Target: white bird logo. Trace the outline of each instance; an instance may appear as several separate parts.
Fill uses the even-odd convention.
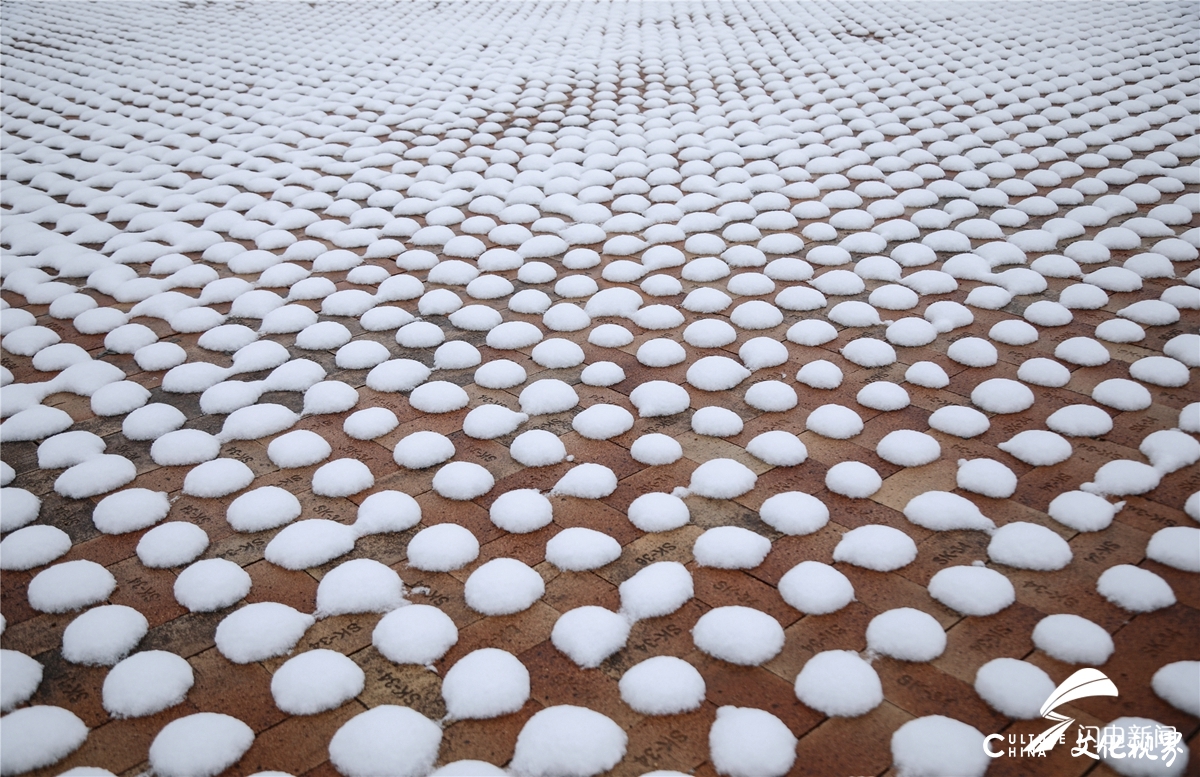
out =
[[[1074,673],[1058,686],[1041,707],[1040,713],[1043,717],[1058,722],[1037,737],[1024,748],[1025,754],[1034,755],[1050,751],[1058,741],[1060,734],[1073,723],[1074,719],[1053,711],[1059,706],[1081,698],[1093,696],[1119,696],[1118,691],[1114,683],[1101,672],[1093,668],[1084,668]]]

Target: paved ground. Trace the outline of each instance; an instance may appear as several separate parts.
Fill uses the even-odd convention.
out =
[[[211,540],[202,558],[225,558],[242,566],[254,581],[244,603],[274,601],[312,613],[318,583],[330,569],[351,558],[373,558],[397,570],[415,602],[436,605],[455,621],[460,639],[431,670],[389,662],[370,644],[377,612],[319,619],[295,649],[329,648],[350,656],[366,673],[365,691],[334,709],[307,717],[280,712],[270,693],[271,676],[287,657],[236,666],[214,647],[214,629],[234,608],[191,614],[177,602],[172,587],[181,569],[147,569],[134,554],[143,532],[102,535],[91,520],[98,497],[69,500],[53,490],[60,470],[38,469],[37,441],[4,443],[2,457],[17,473],[11,484],[42,498],[38,521],[70,534],[72,549],[54,563],[85,558],[106,566],[118,583],[107,603],[134,606],[151,626],[137,650],[164,649],[188,659],[196,681],[183,703],[146,718],[111,720],[100,700],[107,668],[70,664],[60,655],[63,630],[78,613],[43,613],[31,608],[25,590],[40,569],[4,572],[0,588],[4,649],[25,653],[44,665],[44,676],[29,704],[69,708],[91,729],[83,747],[39,775],[88,765],[131,776],[147,771],[149,743],[168,722],[199,711],[226,712],[251,726],[257,738],[229,775],[272,770],[298,775],[333,775],[328,741],[345,721],[376,705],[399,703],[437,721],[446,714],[440,679],[463,655],[486,646],[514,653],[531,673],[531,698],[520,712],[490,720],[447,723],[437,763],[474,759],[505,766],[524,723],[543,707],[572,703],[606,714],[629,734],[627,753],[612,774],[639,774],[662,768],[712,776],[708,733],[720,705],[754,707],[774,713],[799,739],[794,774],[893,774],[890,737],[903,723],[923,715],[949,715],[986,733],[1038,733],[1045,721],[1012,721],[990,708],[972,688],[978,667],[1001,656],[1026,659],[1060,682],[1077,669],[1034,648],[1030,632],[1044,616],[1069,611],[1097,623],[1112,635],[1116,651],[1101,668],[1117,684],[1120,697],[1080,700],[1069,713],[1088,726],[1135,714],[1178,728],[1193,749],[1200,722],[1154,695],[1149,678],[1167,663],[1196,658],[1200,638],[1200,591],[1194,575],[1146,559],[1146,543],[1162,527],[1196,525],[1182,510],[1187,497],[1200,490],[1200,470],[1189,466],[1166,476],[1151,492],[1130,497],[1108,529],[1078,534],[1046,514],[1051,499],[1090,481],[1100,465],[1116,459],[1145,460],[1137,448],[1148,433],[1178,426],[1180,410],[1200,398],[1193,381],[1178,389],[1149,385],[1154,403],[1144,411],[1112,411],[1113,431],[1093,438],[1073,438],[1074,454],[1060,465],[1033,468],[995,447],[1021,430],[1045,428],[1046,417],[1068,404],[1094,404],[1090,392],[1101,380],[1129,377],[1129,365],[1200,325],[1198,311],[1185,309],[1178,324],[1146,327],[1146,339],[1133,344],[1104,343],[1113,359],[1100,367],[1073,367],[1065,387],[1035,388],[1036,402],[1023,412],[993,416],[987,433],[965,440],[928,428],[929,414],[946,405],[970,405],[971,391],[986,378],[1016,378],[1018,366],[1031,357],[1053,357],[1056,345],[1071,337],[1095,337],[1096,326],[1136,300],[1156,298],[1200,267],[1196,260],[1175,262],[1175,278],[1150,278],[1138,292],[1113,293],[1099,310],[1074,310],[1071,324],[1043,328],[1038,342],[1020,347],[996,343],[999,359],[992,367],[968,368],[945,356],[950,343],[963,336],[985,337],[995,322],[1016,319],[1036,300],[1053,300],[1077,278],[1051,278],[1045,291],[1016,297],[1001,310],[972,309],[974,323],[920,347],[899,348],[898,362],[879,368],[860,368],[842,357],[839,349],[861,335],[885,340],[886,327],[839,328],[838,338],[817,347],[797,345],[785,337],[794,322],[828,313],[784,311],[783,323],[765,330],[739,330],[736,342],[713,350],[688,347],[689,361],[670,367],[645,367],[635,356],[641,343],[656,337],[680,340],[686,324],[704,317],[728,320],[729,310],[708,317],[684,310],[685,325],[653,332],[621,319],[635,340],[615,350],[589,344],[589,330],[551,333],[582,346],[587,364],[607,360],[622,366],[626,379],[606,388],[583,385],[579,368],[544,369],[527,349],[500,351],[441,316],[428,316],[449,338],[471,342],[485,362],[506,357],[526,368],[529,381],[506,391],[480,388],[470,368],[434,373],[468,391],[470,406],[434,417],[412,408],[405,395],[367,388],[367,370],[340,369],[330,351],[301,351],[293,334],[264,335],[358,390],[358,409],[375,406],[393,410],[400,425],[373,441],[354,440],[341,429],[347,413],[304,417],[293,428],[315,430],[332,445],[334,458],[356,458],[372,469],[374,488],[344,499],[312,494],[313,467],[280,470],[265,455],[271,438],[225,443],[220,453],[253,469],[253,488],[277,484],[298,496],[305,517],[352,523],[359,502],[375,490],[399,489],[422,505],[422,523],[410,531],[361,538],[353,552],[311,570],[289,571],[264,560],[264,549],[279,530],[238,534],[224,518],[234,497],[200,498],[181,493],[188,467],[157,466],[146,442],[124,437],[121,416],[97,417],[86,396],[55,392],[44,399],[138,467],[132,486],[169,492],[171,519],[198,524]],[[56,82],[41,66],[70,64],[72,51],[104,54],[58,5],[41,22],[28,5],[6,4],[5,61],[5,220],[64,230],[61,209],[30,210],[15,192],[40,189],[57,204],[73,201],[49,176],[60,157],[106,159],[63,141],[62,105],[35,108]],[[945,654],[926,664],[875,657],[886,701],[860,718],[831,718],[800,703],[792,689],[796,674],[813,655],[828,650],[866,651],[865,627],[879,612],[909,606],[933,615],[947,632]],[[585,440],[570,425],[579,409],[605,403],[633,409],[628,394],[649,379],[685,384],[688,365],[700,355],[722,354],[737,360],[739,347],[753,337],[771,337],[788,347],[789,360],[726,392],[691,391],[693,408],[715,405],[737,413],[745,429],[725,439],[692,432],[690,412],[637,420],[631,430],[606,440]],[[1059,572],[1030,571],[988,563],[988,536],[978,531],[931,532],[907,521],[901,511],[912,497],[930,490],[954,491],[957,459],[999,460],[1020,478],[1011,499],[991,499],[959,490],[999,526],[1021,520],[1048,527],[1069,542],[1075,558]],[[672,615],[636,622],[625,646],[596,669],[582,670],[550,643],[550,631],[561,614],[584,604],[619,609],[618,585],[646,565],[660,560],[684,563],[694,580],[694,597]],[[785,604],[776,587],[783,574],[805,559],[828,562],[843,532],[869,523],[896,527],[917,542],[917,560],[891,573],[834,563],[853,584],[857,600],[831,615],[806,615]],[[595,500],[553,495],[554,523],[529,534],[509,534],[488,520],[493,499],[517,487],[548,491],[573,464],[526,469],[506,449],[518,432],[548,429],[560,437],[575,461],[603,464],[620,479],[615,493]],[[734,458],[759,475],[754,489],[732,500],[687,497],[691,523],[664,533],[642,533],[626,519],[626,508],[640,494],[686,486],[693,468],[713,458]],[[727,605],[749,606],[775,617],[787,634],[783,652],[761,666],[741,667],[712,658],[694,647],[690,630],[704,612]],[[681,657],[701,670],[708,698],[694,713],[660,717],[639,716],[619,697],[618,680],[629,667],[656,654]],[[151,391],[151,399],[183,410],[187,427],[217,433],[226,417],[201,413],[198,393],[165,393],[162,371],[142,371],[132,355],[106,351],[104,333],[87,335],[6,285],[2,300]],[[431,490],[433,470],[405,471],[391,459],[396,442],[417,430],[438,431],[456,443],[456,460],[479,463],[497,478],[493,490],[473,501],[450,501]],[[547,593],[529,609],[514,615],[486,617],[466,606],[462,585],[477,566],[499,557],[517,558],[541,573]],[[513,434],[493,440],[473,440],[461,431],[466,413],[485,402],[517,409],[521,388],[542,378],[559,378],[576,387],[580,408],[532,418]],[[965,617],[932,599],[925,586],[946,566],[979,562],[1001,570],[1016,589],[1016,603],[989,617]],[[466,527],[480,540],[479,559],[453,573],[424,573],[406,564],[405,545],[418,529],[447,521]],[[1096,578],[1114,564],[1136,564],[1169,582],[1179,602],[1149,614],[1128,613],[1097,594]],[[696,565],[690,548],[702,531],[719,526],[742,526],[773,541],[767,560],[751,570],[720,570]],[[573,525],[615,536],[623,547],[619,560],[590,572],[562,572],[545,560],[546,541]],[[771,495],[787,491],[811,492],[830,508],[831,521],[813,535],[785,537],[759,520],[756,509]],[[941,444],[941,457],[932,464],[904,469],[879,458],[874,447],[889,431],[925,431]],[[1004,757],[992,762],[989,774],[1108,774],[1106,769],[1059,746],[1044,765]],[[792,432],[807,446],[808,460],[795,467],[771,467],[744,450],[754,436],[776,428]],[[827,468],[847,460],[866,462],[883,477],[883,487],[869,499],[850,499],[825,489]],[[806,431],[807,414],[828,402],[852,407],[865,421],[864,432],[845,441]],[[761,413],[743,400],[747,386],[764,379],[784,380],[798,390],[799,405],[783,413]],[[681,443],[684,457],[666,466],[642,466],[628,452],[636,438],[651,431],[671,435]],[[855,402],[861,387],[885,379],[905,386],[912,403],[902,410],[880,413]],[[129,81],[127,92],[94,101],[104,113],[158,111],[152,84]],[[183,346],[189,360],[229,365],[229,354],[206,350],[159,318],[139,317],[160,339]],[[794,382],[797,368],[818,358],[833,361],[846,373],[840,388],[823,392]],[[396,357],[432,364],[433,349],[402,349],[391,331],[366,332],[355,317],[336,317],[356,339],[377,340]],[[907,366],[928,359],[950,374],[949,386],[935,390],[904,382]],[[1,360],[16,384],[48,380],[30,358],[5,351]],[[962,279],[953,293],[923,296],[913,313],[885,312],[885,319],[917,314],[936,299],[961,301],[982,282]],[[514,314],[504,299],[467,301],[546,328],[540,315]],[[304,398],[297,392],[272,392],[259,399],[300,410]],[[682,293],[645,300],[679,308],[688,292],[705,285],[682,279]],[[85,287],[97,304],[127,311],[134,305]],[[551,284],[527,285],[513,270],[498,272],[520,289],[539,287],[559,302]],[[1112,250],[1111,266],[1150,249],[1150,237],[1136,250]],[[515,138],[532,122],[509,116],[500,129]],[[364,288],[339,271],[324,273],[339,289]],[[864,292],[845,298],[863,301],[884,282],[868,279]],[[395,274],[392,255],[364,260]],[[254,250],[255,240],[222,235],[226,241]],[[106,221],[122,231],[131,225],[111,212]],[[287,229],[299,240],[312,239],[313,229]],[[7,238],[5,265],[21,252]],[[321,299],[296,302],[321,313]],[[266,57],[237,69],[268,68]],[[794,233],[821,219],[800,219]],[[208,305],[227,316],[229,302]],[[416,313],[416,300],[394,303]],[[146,276],[150,262],[129,265]],[[182,252],[197,263],[204,251]]]

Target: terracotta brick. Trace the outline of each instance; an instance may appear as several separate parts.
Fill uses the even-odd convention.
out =
[[[933,616],[944,628],[948,628],[963,617],[934,599],[929,594],[927,589],[899,575],[879,572],[851,565],[839,564],[837,569],[848,578],[854,587],[855,598],[877,614],[903,607],[916,609]]]
[[[505,533],[492,523],[486,510],[473,502],[451,500],[440,496],[431,491],[415,497],[422,510],[422,519],[420,528],[443,523],[454,523],[470,530],[482,545],[499,538]]]
[[[524,611],[510,615],[482,617],[464,628],[459,628],[459,641],[436,665],[442,672],[466,654],[481,647],[498,647],[517,655],[549,639],[551,631],[559,615],[554,609],[539,601]]]
[[[270,770],[299,775],[310,771],[328,759],[328,743],[339,728],[352,717],[363,711],[363,707],[354,701],[317,715],[290,717],[276,725],[258,734],[253,745],[234,767],[244,775]]]
[[[462,629],[485,616],[471,609],[466,605],[463,593],[463,583],[455,577],[447,573],[425,572],[405,566],[397,568],[407,588],[407,598],[414,603],[425,604],[437,607],[450,616],[458,628]]]
[[[439,720],[446,715],[446,708],[441,693],[442,676],[426,667],[410,664],[395,664],[379,653],[374,647],[368,646],[353,654],[352,658],[363,670],[366,676],[364,690],[357,699],[368,708],[386,704],[407,706],[434,720]]]
[[[616,679],[599,669],[582,669],[547,640],[520,653],[518,657],[531,673],[531,698],[546,707],[565,704],[586,707],[608,716],[624,728],[631,729],[637,726],[642,717],[636,713],[621,700]]]
[[[187,699],[200,710],[218,712],[231,715],[246,723],[258,734],[288,717],[276,707],[270,691],[270,675],[258,664],[232,664],[213,648],[188,659],[195,674],[195,681]],[[231,688],[237,688],[237,694],[229,694]]]
[[[563,572],[548,583],[543,601],[560,613],[582,606],[598,606],[615,611],[619,609],[620,603],[617,587],[590,571],[582,572]]]
[[[131,558],[109,567],[117,581],[117,588],[109,598],[110,603],[131,606],[144,614],[152,627],[166,623],[184,614],[187,610],[175,600],[174,589],[176,575],[169,570],[148,568],[143,566],[137,558]]]
[[[28,703],[32,705],[52,705],[70,709],[90,727],[101,725],[108,720],[108,713],[103,709],[101,692],[104,679],[108,672],[108,667],[88,666],[72,663],[63,658],[59,650],[52,650],[37,657],[43,668],[42,681]]]
[[[996,731],[1007,719],[988,707],[974,690],[973,684],[957,678],[934,665],[918,662],[904,662],[882,655],[874,661],[873,666],[880,677],[886,698],[908,713],[916,717],[938,714],[954,718],[986,732]]]
[[[675,612],[661,617],[638,621],[632,625],[626,647],[611,656],[602,663],[599,669],[617,680],[631,667],[649,658],[662,655],[669,655],[683,658],[695,652],[691,631],[697,620],[710,608],[693,598]]]
[[[697,652],[688,656],[689,662],[695,665],[705,679],[708,701],[717,706],[751,707],[764,710],[776,716],[798,737],[803,736],[821,721],[824,716],[800,703],[794,694],[794,680],[787,680],[762,667],[735,666]]]
[[[1031,634],[1033,629],[1043,616],[1039,611],[1018,602],[993,615],[984,617],[969,616],[963,618],[947,631],[947,646],[945,652],[930,664],[972,685],[978,668],[992,659],[1000,657],[1026,657],[1033,649]]]
[[[709,757],[708,733],[716,716],[716,706],[706,702],[696,711],[677,715],[646,717],[629,731],[629,741],[624,760],[613,770],[614,774],[640,775],[652,770],[671,770],[689,773]]]
[[[296,646],[296,651],[327,649],[350,655],[370,645],[374,628],[382,616],[377,613],[358,613],[333,616],[318,620],[304,635]],[[285,658],[270,659],[268,663],[273,669],[283,662]]]
[[[38,777],[52,777],[72,768],[83,766],[104,768],[118,775],[140,766],[148,766],[147,762],[149,748],[153,739],[166,724],[178,718],[200,711],[188,699],[181,704],[147,717],[108,721],[91,729],[87,738],[80,748],[56,764],[26,774]]]
[[[979,561],[987,563],[988,559],[987,549],[991,539],[984,533],[979,531],[958,530],[932,533],[926,538],[918,543],[918,553],[915,561],[897,571],[896,575],[923,587],[927,586],[930,580],[937,572],[952,566],[969,565]]]
[[[774,541],[770,552],[762,564],[747,573],[772,586],[776,586],[784,574],[803,561],[819,561],[827,564],[832,563],[832,553],[846,528],[830,521],[826,526],[814,533],[802,536],[786,536]]]
[[[831,774],[872,775],[882,773],[892,762],[890,744],[891,734],[902,725],[912,719],[911,715],[888,701],[862,716],[855,718],[830,717],[826,719],[801,738],[797,750],[797,758],[792,774],[818,776]]]
[[[738,606],[749,607],[766,613],[774,618],[785,628],[803,616],[784,602],[775,588],[739,571],[703,567],[693,563],[688,565],[693,577],[696,598],[711,607]]]
[[[317,581],[303,571],[293,571],[284,569],[264,560],[247,565],[245,569],[252,579],[252,587],[246,598],[247,603],[272,601],[285,604],[301,612],[309,613],[315,609]]]
[[[531,699],[522,709],[515,713],[486,720],[462,720],[450,722],[445,726],[438,762],[444,764],[461,760],[480,760],[494,765],[503,766],[511,760],[519,732],[529,718],[543,707]]]
[[[818,653],[830,650],[852,650],[858,653],[866,649],[865,630],[875,613],[859,602],[852,602],[839,611],[825,615],[807,615],[785,630],[785,644],[782,652],[763,666],[771,672],[789,682],[794,682],[795,677],[810,658]]]
[[[700,529],[690,524],[675,530],[644,535],[625,547],[620,558],[612,563],[595,571],[600,576],[614,585],[618,585],[652,563],[667,561],[686,563],[692,560],[691,549],[696,537],[702,533]]]

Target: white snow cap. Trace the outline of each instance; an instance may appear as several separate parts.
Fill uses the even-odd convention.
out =
[[[530,694],[530,675],[524,665],[512,654],[496,648],[483,648],[467,654],[460,659],[448,670],[442,683],[442,692],[450,719],[488,719],[516,712],[526,703]]]
[[[329,742],[330,761],[339,772],[347,777],[374,777],[381,774],[395,775],[399,777],[421,777],[432,770],[440,748],[442,733],[440,726],[409,707],[381,705],[357,715],[341,726]]]
[[[692,636],[697,648],[710,655],[735,664],[750,666],[759,665],[771,659],[782,650],[784,639],[783,629],[773,617],[756,609],[742,606],[726,606],[714,608],[702,615],[692,630]]]
[[[513,772],[524,777],[550,777],[554,775],[574,775],[586,777],[608,771],[624,758],[628,737],[624,730],[609,718],[590,709],[569,705],[546,707],[533,715],[525,724],[518,735],[514,753],[510,766]]]
[[[761,709],[723,706],[717,709],[717,717],[709,732],[709,745],[711,758],[718,773],[732,777],[783,777],[795,762],[798,739],[778,717]]]
[[[188,777],[193,774],[202,777],[213,777],[236,763],[251,746],[255,738],[252,728],[236,718],[219,713],[203,712],[176,719],[161,729],[150,746],[149,761],[155,772],[166,777]]]
[[[982,777],[992,761],[983,750],[984,735],[974,727],[954,719],[939,715],[933,715],[914,719],[904,724],[893,733],[891,741],[893,763],[900,775],[955,775],[959,777]]]
[[[827,715],[842,717],[857,717],[877,707],[884,700],[881,682],[875,670],[853,651],[835,650],[817,653],[805,665],[795,680],[795,694],[801,702]]]
[[[706,686],[702,675],[689,662],[670,656],[657,656],[643,661],[627,670],[620,680],[619,687],[622,700],[637,712],[647,715],[673,715],[698,709],[705,697]]]
[[[552,644],[582,668],[595,668],[611,655],[625,646],[631,623],[625,616],[600,607],[588,605],[572,609],[562,614],[556,622],[551,634]]]

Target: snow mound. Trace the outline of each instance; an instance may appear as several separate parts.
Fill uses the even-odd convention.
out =
[[[445,572],[462,568],[477,558],[479,551],[479,542],[471,531],[454,523],[443,523],[427,527],[419,532],[409,541],[406,551],[409,565],[419,570],[435,572]]]
[[[709,746],[712,763],[718,773],[732,777],[782,777],[789,772],[795,762],[798,739],[778,717],[761,709],[723,706],[718,708],[716,718],[709,732]]]
[[[619,688],[622,700],[636,712],[646,715],[673,715],[691,711],[699,708],[705,698],[706,684],[701,674],[688,662],[672,656],[656,656],[636,664],[625,672],[620,679]]]
[[[40,612],[61,613],[80,609],[105,600],[116,589],[116,581],[112,573],[99,564],[88,560],[74,560],[53,565],[38,573],[28,584],[27,595],[30,607]]]
[[[835,404],[827,404],[819,407],[810,413],[806,421],[807,430],[832,439],[850,439],[863,431],[863,422],[860,416],[850,408]]]
[[[355,662],[343,654],[328,649],[316,649],[299,654],[282,664],[273,674],[271,682],[271,692],[277,707],[288,715],[311,715],[337,707],[361,693],[365,684],[365,673]]]
[[[1117,513],[1123,508],[1125,502],[1110,503],[1102,496],[1084,491],[1071,491],[1060,494],[1051,501],[1047,511],[1051,518],[1077,531],[1086,532],[1099,531],[1108,527]]]
[[[878,571],[891,571],[905,566],[913,561],[917,554],[916,544],[903,532],[895,528],[879,525],[869,525],[856,528],[843,535],[833,554],[834,560],[849,563]]]
[[[147,633],[149,625],[144,615],[133,608],[121,605],[105,605],[90,609],[73,620],[64,630],[62,638],[62,658],[73,663],[97,666],[112,666],[126,656],[141,640]]]
[[[275,565],[291,570],[301,570],[324,564],[353,550],[358,535],[350,526],[326,519],[306,519],[287,526],[270,540],[264,550],[264,558]]]
[[[1017,475],[1005,465],[993,459],[982,458],[970,460],[959,460],[956,481],[958,488],[993,498],[1006,499],[1015,493],[1017,485]]]
[[[432,487],[440,496],[457,501],[469,501],[485,494],[493,487],[495,480],[491,473],[482,466],[471,462],[456,461],[446,464],[433,476]]]
[[[254,472],[245,464],[237,459],[227,458],[218,458],[198,465],[188,472],[184,479],[183,492],[188,495],[205,498],[217,498],[226,496],[247,487],[253,482]]]
[[[307,430],[297,430],[278,436],[268,445],[267,454],[272,463],[281,468],[294,468],[310,466],[323,460],[331,454],[333,448],[320,434]]]
[[[622,615],[597,606],[585,606],[572,609],[562,614],[555,623],[551,636],[552,643],[561,652],[582,668],[595,668],[611,655],[625,647],[629,634],[631,622]]]
[[[907,467],[917,467],[931,463],[941,456],[941,448],[936,439],[929,435],[911,430],[895,430],[884,436],[876,446],[876,452],[882,459],[898,466]]]
[[[395,609],[382,618],[373,630],[372,643],[381,654],[395,663],[429,665],[438,660],[458,641],[458,631],[452,620],[439,609],[426,605],[414,604]]]
[[[68,552],[72,543],[69,535],[56,527],[43,525],[25,526],[11,533],[0,542],[0,570],[26,570],[47,564]]]
[[[929,594],[939,602],[965,615],[984,616],[994,614],[1015,602],[1015,590],[1011,582],[1000,572],[980,566],[953,566],[939,571],[931,579],[928,585]]]
[[[216,647],[227,660],[240,664],[251,663],[286,654],[291,651],[315,620],[313,616],[298,611],[289,606],[275,602],[250,603],[228,615],[217,625],[215,636]]]
[[[353,717],[339,728],[329,743],[330,762],[344,777],[374,777],[384,774],[400,777],[422,777],[431,771],[438,755],[442,737],[442,728],[411,708],[393,705],[381,705]]]
[[[1032,638],[1035,646],[1054,658],[1067,663],[1094,666],[1103,665],[1114,651],[1113,641],[1108,632],[1096,623],[1074,614],[1057,614],[1044,617],[1034,628]]]
[[[816,497],[800,492],[784,492],[768,497],[759,508],[759,517],[768,525],[780,532],[790,535],[800,535],[811,534],[826,525],[830,516],[828,508]]]
[[[768,661],[779,653],[784,643],[784,630],[772,616],[758,610],[742,606],[726,606],[712,609],[701,616],[692,630],[693,641],[698,649],[717,658],[739,665],[756,666]]]
[[[145,717],[181,703],[194,683],[194,672],[186,660],[173,653],[155,650],[137,653],[116,664],[105,678],[102,689],[102,700],[105,710],[114,718]]]
[[[946,635],[941,625],[930,614],[908,607],[885,611],[871,620],[867,629],[866,636],[868,647],[871,652],[906,661],[930,661],[943,654],[946,644]]]
[[[150,746],[149,753],[150,764],[155,773],[167,777],[213,777],[236,763],[251,746],[255,738],[253,730],[237,718],[218,713],[202,712],[179,718],[167,724],[156,736]]]
[[[882,486],[882,478],[873,468],[866,464],[855,461],[843,461],[829,468],[826,473],[825,482],[826,488],[835,493],[851,498],[868,498],[879,490]]]
[[[611,495],[617,488],[617,478],[611,469],[603,465],[591,463],[584,463],[575,466],[559,479],[550,491],[550,495],[563,495],[586,499],[600,499]]]
[[[650,433],[638,437],[630,447],[630,455],[637,462],[651,466],[659,466],[673,463],[681,458],[683,453],[682,448],[678,441],[667,435],[659,433]]]
[[[397,442],[393,450],[394,461],[400,466],[410,469],[424,469],[452,459],[456,452],[453,442],[447,437],[437,432],[422,430],[408,435]]]
[[[546,543],[546,560],[563,571],[584,571],[604,566],[616,560],[621,555],[621,546],[614,538],[597,531],[581,527],[573,527],[562,530]]]
[[[981,666],[976,674],[974,685],[976,691],[989,706],[1007,717],[1024,720],[1041,718],[1040,708],[1055,690],[1055,684],[1042,669],[1028,662],[1011,658],[996,658]]]
[[[700,566],[725,569],[751,569],[760,565],[766,557],[771,548],[770,540],[752,531],[739,527],[723,526],[710,529],[696,539],[692,549],[693,557]]]
[[[1017,459],[1031,466],[1050,466],[1060,463],[1070,457],[1073,451],[1071,443],[1056,433],[1042,430],[1030,429],[1018,433],[1008,440],[998,444],[997,448],[1008,453]]]
[[[174,583],[174,594],[177,601],[191,612],[212,612],[235,604],[249,593],[252,582],[249,574],[234,562],[219,558],[214,558],[195,562],[180,572]]]
[[[1050,571],[1061,569],[1069,564],[1073,556],[1070,546],[1058,534],[1041,525],[1025,522],[1012,522],[996,530],[988,546],[988,556],[994,562],[1017,568]]]
[[[853,586],[845,575],[830,565],[814,561],[805,561],[796,565],[783,576],[778,584],[779,592],[784,601],[794,608],[807,614],[820,615],[835,612],[853,601],[855,597]]]
[[[980,512],[979,508],[969,500],[954,493],[938,491],[928,491],[913,498],[908,502],[903,511],[906,518],[913,523],[933,531],[974,530],[990,531],[995,528],[994,523]]]
[[[93,522],[100,531],[107,534],[121,534],[136,531],[154,525],[167,516],[171,506],[167,493],[141,488],[130,488],[111,494],[100,501],[93,511]]]
[[[523,777],[551,777],[557,775],[569,775],[573,777],[586,777],[611,770],[624,757],[628,740],[625,731],[608,717],[589,709],[570,705],[546,707],[533,715],[525,724],[518,735],[510,768],[514,773]]]
[[[526,564],[511,558],[496,558],[478,567],[468,578],[464,587],[464,594],[467,605],[472,609],[485,615],[506,615],[526,610],[545,594],[545,585],[540,575]]]
[[[1153,535],[1147,545],[1146,556],[1150,559],[1179,570],[1196,573],[1200,571],[1200,528],[1185,526],[1175,526],[1161,529]]]
[[[694,591],[692,577],[685,567],[677,562],[656,562],[646,566],[620,585],[621,612],[633,620],[638,620],[666,615],[676,611],[692,598]]]
[[[342,563],[325,574],[318,585],[316,599],[316,617],[323,618],[337,615],[370,612],[389,612],[405,604],[403,583],[396,572],[380,562],[370,559],[354,559]]]
[[[1179,710],[1194,716],[1200,711],[1200,661],[1186,660],[1164,665],[1152,677],[1152,688],[1157,695]]]
[[[752,490],[757,480],[755,473],[743,464],[731,459],[719,458],[706,461],[693,471],[686,493],[716,499],[733,499]]]
[[[677,496],[658,492],[651,492],[642,495],[633,500],[626,513],[631,523],[643,532],[661,532],[673,530],[687,524],[690,519],[690,512],[686,503]]]
[[[982,777],[992,761],[984,751],[984,735],[974,727],[954,719],[939,715],[932,715],[908,721],[894,732],[891,739],[893,765],[901,777],[917,777],[921,775],[953,775],[957,777]]]
[[[516,489],[504,493],[497,498],[489,509],[489,517],[493,524],[506,531],[514,533],[529,533],[550,524],[553,519],[553,509],[551,501],[535,489]]]
[[[764,462],[773,466],[796,466],[807,460],[808,454],[807,448],[799,438],[790,432],[779,430],[771,430],[761,433],[749,441],[746,446],[747,452]]]
[[[39,662],[29,656],[17,651],[4,649],[0,651],[0,675],[5,680],[0,688],[0,712],[7,713],[30,698],[40,685],[43,675],[43,667]]]
[[[512,654],[495,648],[483,648],[467,654],[460,659],[447,671],[442,683],[442,694],[445,700],[449,719],[488,719],[517,712],[530,697],[530,675],[525,666]],[[481,772],[464,772],[465,777],[473,777]]]
[[[509,452],[513,459],[524,466],[531,467],[549,466],[563,461],[567,455],[565,446],[559,438],[550,431],[535,429],[523,433],[514,439],[509,448]]]
[[[838,717],[857,717],[877,707],[883,700],[883,691],[879,676],[869,664],[852,651],[833,650],[817,653],[807,662],[796,678],[794,688],[797,697],[802,703],[827,715]]]
[[[985,411],[997,414],[1005,414],[1018,413],[1031,407],[1034,403],[1034,395],[1030,389],[1017,381],[1001,378],[993,378],[982,382],[973,389],[971,395],[971,402]]]
[[[1102,596],[1125,610],[1133,612],[1148,612],[1168,607],[1176,602],[1176,598],[1170,586],[1163,578],[1151,571],[1127,564],[1121,564],[1109,568],[1102,573],[1097,582],[1097,590]]]
[[[0,772],[6,775],[19,774],[55,764],[79,748],[88,737],[88,726],[73,713],[60,707],[37,705],[15,710],[4,717],[4,726],[0,731]]]
[[[226,519],[235,530],[241,532],[255,532],[279,527],[291,522],[301,514],[302,510],[299,500],[290,492],[277,486],[266,486],[249,491],[236,498],[229,506],[226,512]]]

